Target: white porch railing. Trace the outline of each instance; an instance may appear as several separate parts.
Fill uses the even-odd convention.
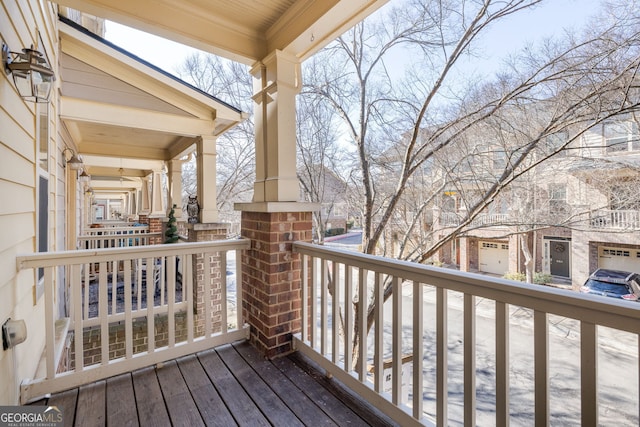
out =
[[[579,425],[617,424],[638,425],[638,411],[640,305],[634,303],[427,266],[302,243],[294,243],[294,251],[302,254],[303,273],[302,300],[312,302],[302,308],[302,333],[293,340],[297,348],[350,388],[363,396],[402,425],[427,424],[448,425],[456,423],[472,426],[477,424],[507,426],[517,415],[522,425],[574,424]],[[382,307],[377,303],[372,310],[373,323],[369,333],[367,326],[367,307],[373,301],[383,301],[383,283],[391,284],[393,294]],[[408,358],[412,360],[412,374],[407,378],[402,365]],[[606,406],[606,417],[622,414],[618,421],[603,421]],[[529,383],[522,385],[524,372],[530,372]],[[354,346],[353,330],[363,345]],[[367,363],[352,364],[352,355]],[[610,378],[606,390],[601,383]],[[517,380],[517,388],[510,385]],[[383,372],[385,365],[392,367]]]
[[[135,246],[143,246],[150,245],[153,238],[162,237],[162,233],[148,233],[148,230],[144,232],[130,233],[113,233],[95,234],[78,236],[77,240],[79,249],[92,249],[115,248],[119,248]]]
[[[227,251],[234,251],[236,256],[236,278],[241,277],[240,251],[249,247],[249,241],[240,239],[201,243],[179,243],[168,245],[40,253],[17,256],[17,269],[44,269],[44,301],[45,317],[42,321],[45,332],[44,376],[24,383],[21,390],[22,403],[45,394],[63,390],[247,337],[248,330],[241,322],[241,281],[237,280],[228,291],[226,269]],[[68,307],[69,327],[74,333],[74,369],[64,372],[56,372],[60,350],[56,348],[56,314],[58,310],[55,287],[65,285],[56,281],[58,277],[66,277],[69,295]],[[85,332],[99,330],[97,362],[86,363],[86,359],[94,349],[87,349],[84,344],[87,339]],[[203,292],[201,312],[194,314],[196,276],[201,277],[198,292]],[[220,312],[213,313],[212,290],[220,282]],[[123,325],[121,333],[114,337],[113,329],[118,324]],[[219,261],[222,275],[213,269],[214,261]],[[211,319],[216,316],[221,327],[217,328]],[[160,320],[165,333],[159,337]],[[134,338],[134,323],[139,336]],[[235,319],[229,318],[229,313],[234,311]],[[140,341],[145,343],[143,351],[139,345]],[[198,269],[197,274],[193,270],[194,264]]]
[[[504,225],[509,219],[509,214],[493,214],[483,213],[485,214],[480,214],[471,222],[471,226],[476,227],[495,225]],[[457,226],[461,223],[463,218],[456,213],[448,212],[440,213],[440,222],[442,226],[449,227]]]
[[[636,229],[640,229],[640,211],[634,210],[599,210],[591,214],[591,227],[597,229],[625,229],[629,230]]]

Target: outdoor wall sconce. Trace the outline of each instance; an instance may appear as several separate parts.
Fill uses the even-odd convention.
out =
[[[83,165],[82,161],[78,158],[73,150],[67,147],[63,150],[63,155],[65,158],[66,164],[73,170],[79,170]],[[69,152],[73,155],[67,161],[66,157],[66,153]]]
[[[88,175],[84,169],[83,169],[82,173],[78,176],[78,181],[82,183],[86,183],[90,181],[91,180],[91,176],[89,174]]]
[[[55,79],[54,73],[43,54],[31,47],[22,49],[22,53],[10,51],[8,46],[3,43],[2,48],[2,61],[7,74],[12,74],[15,85],[21,97],[28,101],[35,102],[47,102],[51,93],[52,83]]]
[[[21,343],[25,341],[27,337],[27,331],[26,324],[24,320],[16,320],[8,319],[2,326],[2,332],[3,350],[6,350],[12,348]]]

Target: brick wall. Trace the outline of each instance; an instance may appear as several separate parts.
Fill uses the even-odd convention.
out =
[[[251,239],[251,247],[242,257],[243,316],[250,326],[250,341],[269,358],[292,352],[292,334],[299,332],[301,325],[301,263],[299,255],[292,253],[292,242],[297,241],[311,241],[312,217],[311,212],[282,213],[242,212],[242,236]]]
[[[84,366],[101,363],[101,330],[99,326],[84,328],[83,333]],[[109,324],[109,360],[125,357],[125,326],[123,322]],[[133,342],[133,354],[147,351],[148,342],[147,335],[147,318],[134,319],[132,328]],[[159,314],[154,316],[155,334],[155,347],[160,347],[168,345],[168,318],[166,314]],[[187,341],[186,312],[177,312],[175,316],[175,342]],[[74,370],[75,362],[75,335],[71,340],[69,367]]]

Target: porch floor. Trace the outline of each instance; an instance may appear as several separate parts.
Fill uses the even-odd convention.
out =
[[[52,395],[33,404],[57,406],[62,409],[65,426],[196,426],[200,425],[215,426],[345,426],[384,426],[393,424],[370,405],[347,392],[332,380],[328,379],[299,355],[295,354],[270,361],[265,359],[246,340],[166,362],[161,366],[149,367]]]

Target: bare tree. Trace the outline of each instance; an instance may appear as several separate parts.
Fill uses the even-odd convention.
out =
[[[315,74],[315,80],[306,82],[305,92],[324,97],[341,117],[358,162],[357,172],[362,199],[364,253],[379,253],[382,236],[397,218],[401,206],[405,206],[409,189],[430,162],[446,166],[441,176],[424,187],[422,201],[436,201],[442,189],[453,188],[465,196],[466,214],[448,232],[424,246],[413,245],[397,252],[400,258],[424,262],[446,244],[471,226],[476,217],[491,208],[505,190],[568,146],[593,125],[638,108],[638,26],[632,18],[603,19],[582,35],[567,34],[562,40],[548,40],[537,49],[527,48],[511,61],[511,65],[489,82],[462,81],[460,68],[479,37],[495,22],[537,5],[542,1],[402,1],[385,16],[359,24],[327,49],[332,65],[326,74]],[[396,85],[386,66],[398,46],[404,46],[418,65],[409,78]],[[503,166],[488,168],[476,159],[491,157],[500,152]],[[571,137],[551,148],[544,142],[562,131]],[[408,242],[421,221],[414,221],[397,240]],[[369,328],[372,320],[374,301],[368,307]],[[389,284],[384,291],[385,300],[392,294]],[[425,206],[415,206],[414,212],[424,212]],[[484,144],[475,137],[481,134],[486,138]]]
[[[250,117],[217,139],[217,204],[222,221],[239,222],[239,215],[233,208],[233,202],[250,201],[253,188],[255,169],[255,140],[252,120]],[[180,76],[200,89],[245,112],[252,111],[251,97],[252,93],[252,83],[250,74],[244,65],[223,59],[219,57],[202,53],[196,53],[187,58],[179,70]],[[186,164],[183,170],[183,198],[188,194],[195,194],[196,169],[194,164]]]

